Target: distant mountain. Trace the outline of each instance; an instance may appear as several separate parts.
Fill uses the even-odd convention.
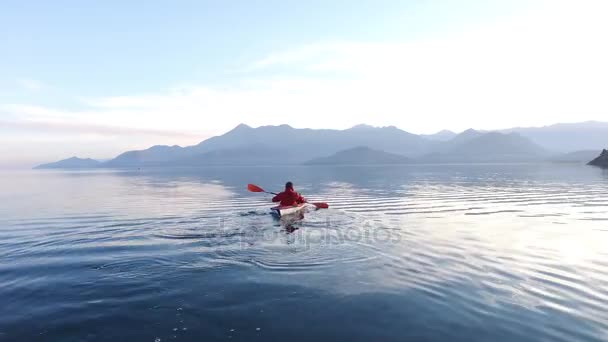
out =
[[[568,153],[560,154],[550,157],[549,161],[559,163],[576,163],[585,164],[589,161],[593,159],[601,153],[597,150],[584,150],[582,151],[577,151]]]
[[[399,129],[393,126],[387,127],[376,127],[360,125],[344,130],[316,129],[295,129],[288,125],[272,126],[263,126],[255,129],[245,125],[241,125],[224,135],[205,140],[193,148],[204,153],[213,150],[235,148],[253,145],[261,145],[283,149],[290,152],[294,159],[301,161],[317,157],[321,154],[332,153],[357,146],[366,146],[391,152],[409,154],[416,154],[420,151],[429,150],[432,144],[419,136]]]
[[[357,146],[364,146],[389,152],[412,156],[418,156],[431,151],[437,143],[399,129],[393,126],[385,127],[376,127],[360,125],[345,130],[315,129],[297,129],[288,125],[272,126],[265,126],[254,128],[241,124],[225,134],[208,139],[194,146],[185,147],[173,146],[155,146],[146,150],[125,152],[116,158],[102,165],[106,167],[128,167],[148,165],[186,165],[190,162],[197,165],[203,161],[212,159],[214,163],[221,164],[224,156],[233,155],[239,151],[249,151],[253,145],[260,151],[273,151],[273,153],[263,153],[265,162],[295,164]],[[245,153],[244,157],[254,162],[250,155]],[[226,163],[231,164],[235,160],[227,160]]]
[[[423,134],[419,136],[432,140],[439,141],[447,141],[454,138],[457,134],[451,131],[447,130],[442,130],[438,132],[433,134]]]
[[[100,165],[99,161],[88,158],[84,159],[76,157],[70,158],[50,163],[38,165],[33,169],[77,169],[94,168]]]
[[[281,156],[288,156],[288,151],[277,148],[273,148],[262,145],[252,145],[245,147],[226,149],[215,150],[208,152],[190,155],[189,156],[171,161],[171,165],[180,166],[194,166],[217,165],[230,165],[234,166],[241,165],[271,165],[284,164],[281,160]]]
[[[330,156],[312,159],[304,164],[310,165],[362,165],[366,164],[368,165],[375,164],[379,165],[384,164],[402,164],[411,162],[411,160],[405,156],[372,149],[368,147],[357,147],[341,151],[340,151]]]
[[[586,122],[575,124],[563,124],[534,128],[516,128],[495,132],[491,132],[469,129],[459,134],[444,130],[432,135],[415,135],[392,126],[378,127],[361,124],[345,130],[321,129],[297,129],[288,125],[252,127],[242,124],[224,134],[203,141],[196,145],[186,147],[157,145],[144,150],[125,152],[113,159],[100,163],[99,167],[131,167],[154,166],[162,167],[206,165],[299,164],[309,160],[323,157],[359,146],[366,146],[371,149],[400,155],[425,162],[448,162],[487,161],[498,162],[548,160],[562,161],[581,158],[587,155],[580,151],[592,151],[608,145],[608,123],[598,122]],[[97,162],[80,163],[74,160],[74,166],[60,166],[66,168],[97,166]],[[59,165],[70,165],[70,162],[60,161]],[[44,168],[56,167],[53,163]]]
[[[539,161],[545,159],[550,153],[530,140],[516,133],[505,134],[497,132],[482,133],[472,130],[467,130],[442,145],[442,150],[427,155],[420,159],[420,161],[429,162],[512,162]]]
[[[608,150],[604,149],[599,156],[588,163],[588,165],[598,166],[604,168],[608,168]]]
[[[474,139],[482,136],[488,132],[477,131],[473,129],[468,129],[452,137],[451,139],[441,142],[437,145],[435,147],[432,154],[441,154],[448,151],[452,150],[465,143]]]
[[[580,123],[557,124],[543,127],[519,128],[513,128],[500,131],[504,133],[516,132],[530,139],[546,149],[559,152],[570,152],[584,150],[596,150],[608,145],[608,122],[589,121]]]
[[[349,128],[352,130],[372,130],[376,128],[376,127],[370,125],[364,124],[359,124]]]
[[[167,162],[181,158],[185,158],[188,154],[184,148],[176,145],[172,146],[156,145],[145,150],[135,151],[129,151],[121,154],[115,158],[105,162],[100,166],[107,167],[133,167],[147,165],[161,165]]]
[[[479,137],[483,136],[487,132],[483,132],[472,129],[468,129],[458,134],[451,139],[447,141],[445,145],[450,144],[448,145],[455,146],[464,143]]]

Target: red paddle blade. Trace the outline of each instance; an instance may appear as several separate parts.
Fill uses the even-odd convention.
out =
[[[252,184],[248,184],[248,186],[247,187],[250,192],[265,192],[262,188],[256,185]]]
[[[321,202],[317,202],[315,203],[311,203],[318,209],[328,209],[329,207],[330,206],[326,203]]]

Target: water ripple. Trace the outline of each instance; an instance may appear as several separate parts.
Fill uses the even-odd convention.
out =
[[[531,176],[513,177],[500,171],[474,176],[455,174],[438,179],[433,172],[416,174],[405,180],[397,172],[390,187],[381,186],[388,176],[369,176],[374,182],[318,181],[307,185],[320,201],[330,202],[331,209],[308,212],[302,220],[277,220],[270,215],[268,198],[238,192],[238,186],[181,178],[166,181],[149,176],[103,175],[97,190],[113,189],[90,207],[82,207],[90,196],[77,190],[62,206],[49,211],[49,202],[23,212],[39,214],[0,218],[0,284],[3,309],[12,314],[0,317],[0,340],[31,340],[46,332],[60,340],[86,340],[78,329],[121,325],[116,319],[153,330],[154,334],[170,340],[179,329],[182,339],[195,340],[210,336],[222,339],[237,335],[236,327],[254,332],[243,339],[264,336],[248,324],[264,326],[264,331],[289,327],[303,336],[331,320],[356,321],[349,329],[382,337],[382,331],[392,332],[385,339],[403,337],[404,325],[419,340],[453,340],[600,341],[608,339],[608,323],[605,312],[608,304],[607,199],[608,184],[604,180],[570,181]],[[88,179],[83,175],[62,180],[71,185]],[[297,322],[284,320],[297,315]]]

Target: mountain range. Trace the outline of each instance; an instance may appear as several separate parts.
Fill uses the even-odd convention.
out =
[[[445,162],[511,162],[555,160],[567,154],[582,156],[581,150],[600,151],[608,144],[608,123],[598,122],[586,122],[573,124],[560,124],[538,128],[515,128],[498,131],[481,131],[470,129],[458,134],[446,130],[430,135],[418,135],[407,132],[393,126],[381,127],[358,125],[346,130],[320,129],[297,129],[288,125],[252,127],[241,124],[225,134],[207,139],[196,145],[184,147],[159,145],[143,150],[125,152],[108,161],[99,162],[89,159],[72,158],[54,163],[41,165],[36,168],[145,167],[219,165],[232,165],[324,163],[338,163],[357,154],[363,159],[390,161],[389,154],[405,158],[410,162],[438,163]]]

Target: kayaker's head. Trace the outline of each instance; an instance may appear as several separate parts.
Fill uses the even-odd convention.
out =
[[[285,190],[288,191],[292,190],[294,189],[293,184],[291,181],[288,181],[285,185]]]

